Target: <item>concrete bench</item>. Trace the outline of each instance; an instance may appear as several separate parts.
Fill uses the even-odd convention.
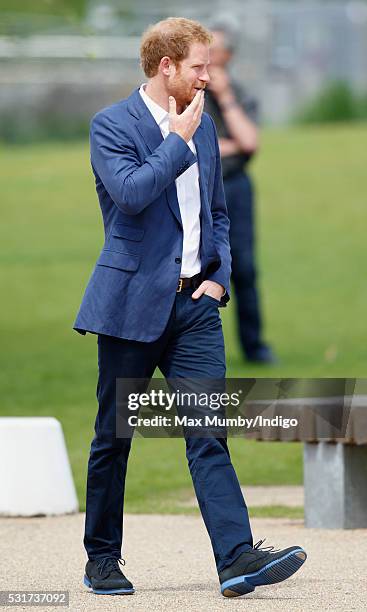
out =
[[[264,419],[277,417],[297,419],[298,425],[287,429],[266,426],[247,433],[246,437],[269,441],[304,441],[305,526],[309,527],[324,528],[367,528],[367,395],[356,395],[340,397],[284,399],[274,400],[255,400],[246,404],[246,417],[254,417],[261,414]]]

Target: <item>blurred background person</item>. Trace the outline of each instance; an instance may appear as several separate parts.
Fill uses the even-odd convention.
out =
[[[268,364],[276,360],[271,348],[262,339],[262,324],[259,294],[256,280],[254,214],[254,192],[252,180],[247,170],[250,161],[258,148],[258,101],[246,91],[241,83],[237,83],[229,74],[228,66],[238,45],[240,33],[235,23],[224,17],[210,23],[214,38],[211,48],[209,72],[211,78],[206,95],[205,109],[214,119],[218,134],[226,199],[231,224],[230,229],[230,240],[232,256],[232,279],[236,295],[237,321],[241,346],[247,361]]]

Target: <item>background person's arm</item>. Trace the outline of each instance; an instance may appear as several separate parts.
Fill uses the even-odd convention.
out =
[[[224,156],[242,152],[250,154],[257,150],[259,143],[258,129],[256,124],[244,110],[240,100],[238,100],[234,91],[231,86],[228,74],[225,70],[214,65],[210,73],[211,80],[209,86],[222,112],[223,118],[232,141],[231,150],[228,143],[220,143],[221,153],[223,147]]]
[[[240,146],[235,140],[228,138],[219,138],[218,141],[221,158],[237,154],[242,152],[242,148]]]

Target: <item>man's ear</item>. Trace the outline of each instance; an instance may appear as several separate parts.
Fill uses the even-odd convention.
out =
[[[161,59],[160,64],[160,68],[162,73],[166,76],[170,76],[172,72],[172,66],[171,59],[167,56],[165,56]]]

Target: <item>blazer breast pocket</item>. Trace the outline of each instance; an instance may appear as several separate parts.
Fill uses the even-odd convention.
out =
[[[112,233],[113,236],[122,238],[133,241],[139,242],[142,240],[144,233],[144,229],[131,226],[120,223],[118,223],[113,226]]]

